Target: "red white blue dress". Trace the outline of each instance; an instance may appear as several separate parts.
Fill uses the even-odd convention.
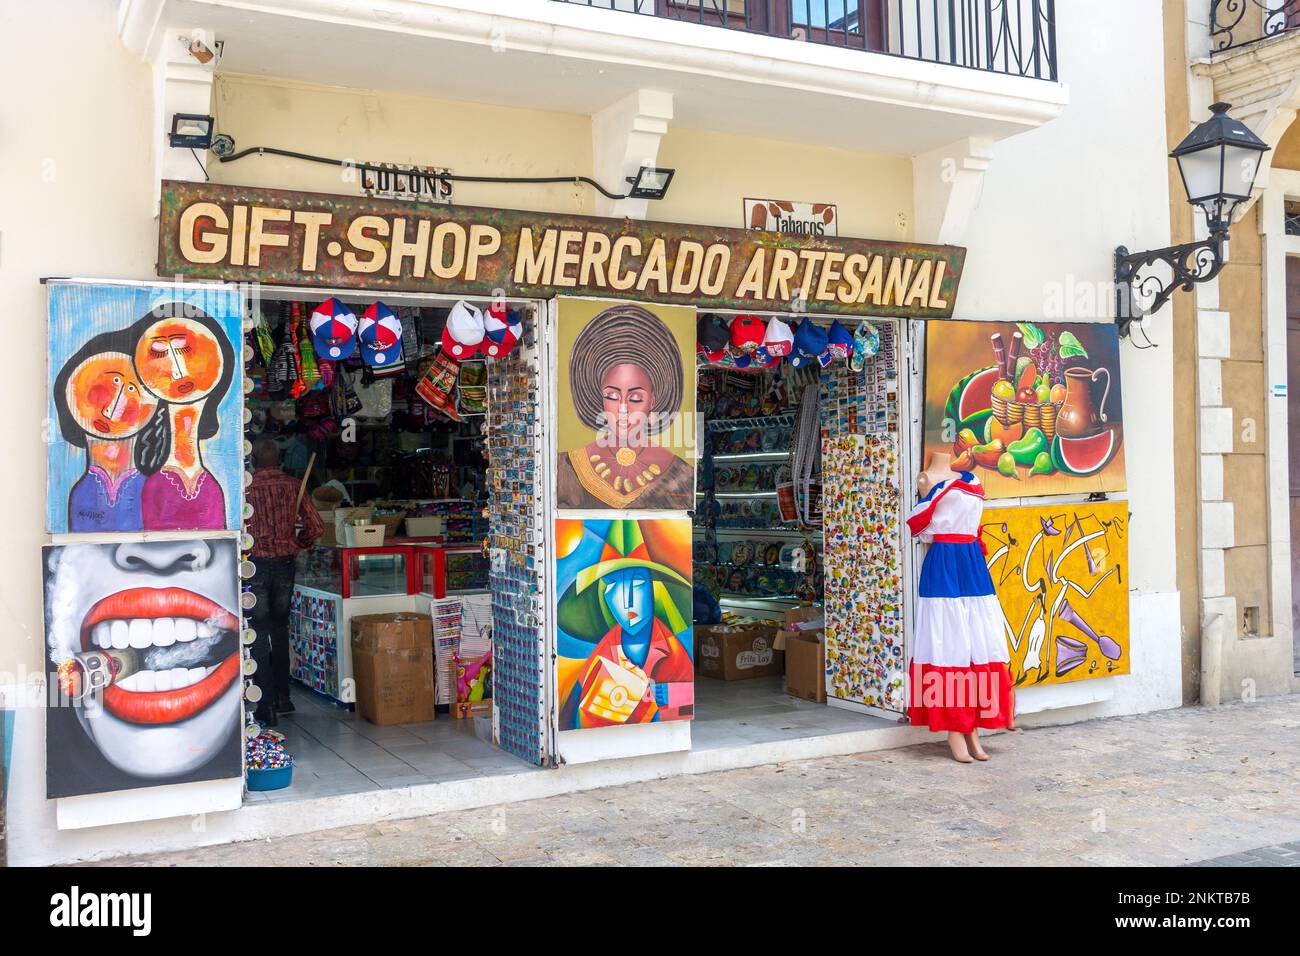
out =
[[[906,521],[912,535],[929,544],[920,574],[911,662],[908,716],[912,724],[938,731],[972,732],[977,728],[997,728],[1010,726],[1015,702],[1008,668],[1009,652],[1001,610],[979,538],[985,492],[974,473],[962,471],[958,478],[940,482],[916,505]]]

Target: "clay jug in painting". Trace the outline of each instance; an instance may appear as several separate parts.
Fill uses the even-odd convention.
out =
[[[1056,418],[1056,434],[1066,438],[1084,438],[1099,434],[1107,426],[1108,420],[1105,410],[1110,384],[1110,371],[1104,367],[1093,370],[1081,367],[1065,369],[1066,396]],[[1100,381],[1104,376],[1104,384]]]

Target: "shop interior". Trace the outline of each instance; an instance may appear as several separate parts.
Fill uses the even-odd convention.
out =
[[[295,799],[470,778],[532,767],[491,743],[491,607],[486,550],[488,531],[487,363],[483,352],[444,370],[437,355],[460,334],[456,323],[487,315],[491,302],[479,302],[453,316],[457,301],[392,295],[335,294],[265,295],[253,311],[245,345],[252,390],[246,394],[245,438],[272,437],[281,451],[281,469],[302,481],[302,494],[315,506],[325,529],[319,541],[298,555],[289,624],[292,712],[280,714],[271,735],[280,734],[295,767],[291,787],[248,794],[252,800]],[[394,712],[385,701],[383,664],[359,660],[349,637],[359,616],[409,612],[432,618],[432,700],[421,700],[414,713]],[[327,360],[329,329],[312,336],[312,321],[337,309],[354,344],[340,361]],[[373,324],[385,324],[400,345],[387,350],[391,367],[372,366],[363,351],[377,340]],[[530,302],[501,303],[516,318],[532,307]],[[518,329],[497,329],[507,348]]]
[[[336,292],[331,307],[321,292],[284,292],[262,297],[250,319],[246,343],[252,389],[246,396],[245,437],[271,436],[281,449],[283,470],[299,479],[326,526],[322,538],[298,558],[290,625],[292,712],[280,715],[276,728],[296,767],[292,787],[249,794],[251,800],[288,800],[464,779],[538,769],[492,744],[488,533],[490,526],[487,363],[481,353],[439,379],[438,354],[462,338],[460,302],[429,297],[385,295],[400,336],[400,361],[386,369],[361,362],[363,345],[339,362],[322,361],[322,339],[311,337],[311,319],[334,307],[356,317],[361,344],[384,316],[374,294]],[[821,522],[821,440],[827,429],[898,433],[898,385],[892,324],[844,322],[839,331],[853,328],[860,361],[852,364],[846,345],[796,363],[758,350],[768,327],[797,328],[798,317],[700,314],[697,363],[698,467],[693,529],[696,677],[692,748],[701,750],[863,729],[872,718],[826,705],[822,603],[826,570]],[[389,714],[378,724],[362,715],[383,689],[367,685],[348,638],[358,616],[409,611],[433,618],[434,713]],[[507,310],[535,322],[535,302],[509,302]],[[468,305],[488,316],[490,303],[473,300]],[[507,346],[518,326],[503,330]]]
[[[822,438],[834,433],[898,434],[899,382],[892,323],[850,320],[816,322],[826,337],[827,350],[799,356],[808,343],[796,334],[800,315],[742,315],[702,313],[697,331],[698,441],[697,506],[693,516],[697,698],[693,750],[860,730],[876,719],[826,704],[824,613],[826,568],[822,513]],[[770,635],[772,654],[757,650]]]

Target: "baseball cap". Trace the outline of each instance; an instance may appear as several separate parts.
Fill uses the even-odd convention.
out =
[[[716,314],[706,313],[697,320],[697,352],[704,355],[709,362],[718,363],[725,357],[730,340],[730,331],[725,320]]]
[[[355,352],[358,320],[349,308],[336,298],[332,297],[312,310],[309,323],[314,348],[319,358],[330,361],[338,361],[349,357]]]
[[[837,318],[831,324],[828,335],[828,351],[832,359],[843,359],[849,357],[854,349],[854,341],[853,337]]]
[[[499,357],[508,354],[519,340],[521,331],[521,323],[517,314],[507,309],[503,304],[494,302],[489,308],[484,319],[485,336],[481,348],[484,353],[491,357]]]
[[[732,319],[730,327],[730,341],[733,348],[746,355],[751,355],[763,344],[765,333],[765,323],[757,315],[737,315]]]
[[[794,334],[789,325],[777,316],[768,320],[762,348],[768,356],[779,358],[789,355],[793,349]]]
[[[814,360],[825,366],[830,361],[827,353],[828,341],[828,331],[813,323],[811,319],[804,318],[795,329],[793,349],[790,359],[791,364],[796,367],[801,367]]]
[[[443,352],[453,359],[460,360],[470,357],[481,349],[486,333],[485,322],[482,312],[476,307],[461,299],[450,310],[442,335],[441,344]]]
[[[358,332],[362,356],[367,365],[374,367],[391,367],[397,363],[402,353],[402,325],[393,310],[381,302],[375,302],[366,309],[359,323]]]

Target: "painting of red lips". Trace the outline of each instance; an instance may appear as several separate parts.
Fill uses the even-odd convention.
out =
[[[124,543],[55,545],[44,548],[47,673],[58,694],[50,694],[47,727],[47,794],[50,798],[237,776],[241,774],[239,741],[242,701],[236,541],[228,537]]]

